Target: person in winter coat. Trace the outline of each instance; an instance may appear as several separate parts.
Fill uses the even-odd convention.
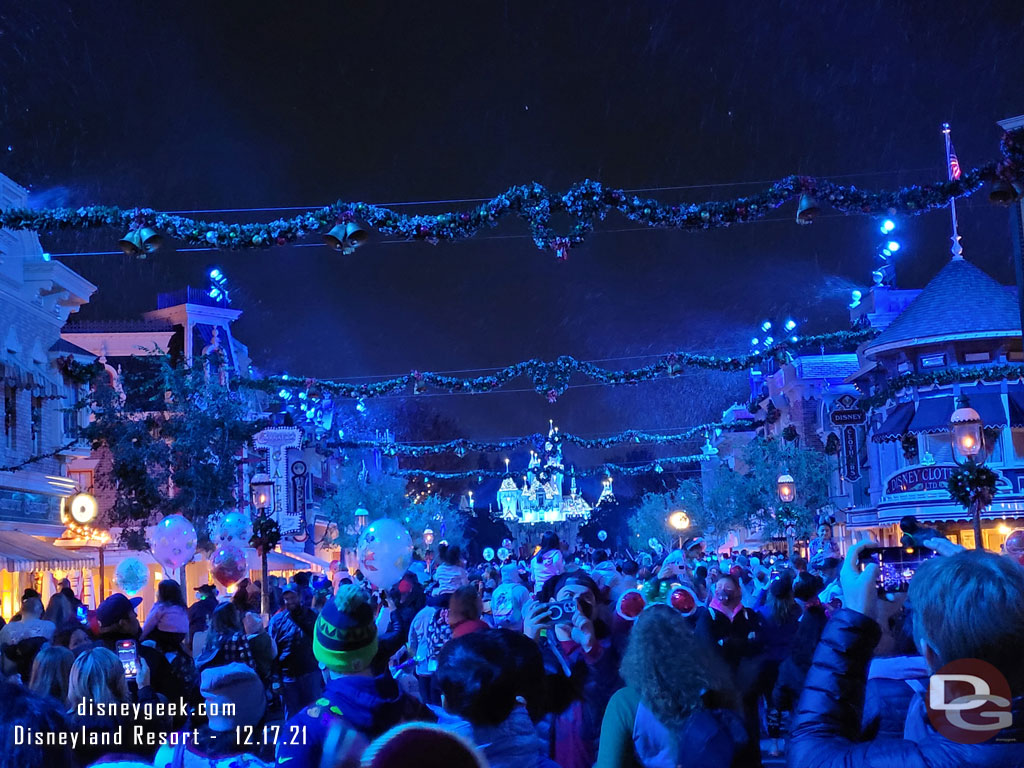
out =
[[[908,599],[914,610],[913,639],[933,674],[952,662],[968,659],[989,663],[1004,679],[987,681],[995,689],[1008,685],[1009,700],[986,716],[971,711],[933,712],[941,726],[939,732],[930,727],[921,699],[917,699],[908,716],[903,739],[859,741],[861,712],[871,654],[882,633],[876,621],[878,564],[869,564],[860,571],[859,555],[871,542],[862,542],[849,550],[841,572],[845,606],[833,615],[823,633],[798,706],[792,730],[789,758],[790,768],[836,768],[862,765],[877,768],[951,768],[963,766],[997,766],[1001,768],[1024,765],[1024,659],[1020,652],[1020,639],[1024,634],[1024,569],[1006,558],[979,550],[965,551],[951,544],[930,539],[928,547],[950,555],[926,560],[911,580]],[[983,743],[966,743],[978,740],[978,730],[966,730],[956,725],[960,720],[970,726],[995,726]],[[977,687],[948,691],[941,697],[947,702],[960,693],[977,693]]]
[[[313,636],[317,615],[301,604],[298,588],[293,584],[288,584],[282,590],[282,609],[270,619],[269,633],[278,650],[278,662],[282,684],[282,694],[285,706],[286,718],[295,715],[319,696],[323,686],[323,680],[313,652]]]
[[[373,605],[368,594],[356,585],[342,585],[317,619],[315,626],[313,646],[315,657],[326,669],[329,679],[321,697],[286,722],[283,732],[291,732],[292,727],[305,734],[304,740],[280,740],[277,752],[278,764],[294,768],[319,768],[325,748],[337,732],[352,733],[365,740],[372,740],[397,724],[410,720],[436,720],[431,712],[415,699],[401,692],[389,672],[374,678],[369,667],[378,649],[378,638]]]
[[[743,721],[735,710],[738,703],[732,693],[728,672],[712,652],[697,641],[683,616],[669,605],[650,606],[640,614],[632,630],[621,669],[626,685],[611,697],[602,722],[599,753],[595,768],[668,768],[683,764],[727,768],[746,765],[743,761],[747,738]]]
[[[759,686],[760,693],[768,698],[768,734],[770,739],[777,740],[782,738],[782,710],[772,701],[771,696],[777,681],[781,665],[790,655],[802,613],[794,600],[791,572],[786,571],[771,580],[767,593],[766,604],[757,610],[761,617],[763,626],[764,653]],[[771,751],[776,756],[780,751],[780,745],[775,743]]]
[[[472,633],[453,640],[442,651],[437,672],[437,682],[442,694],[443,710],[465,721],[452,729],[465,735],[483,752],[490,768],[559,768],[545,754],[545,743],[539,738],[526,708],[526,699],[518,694],[517,666],[514,658],[508,654],[499,629]]]
[[[565,571],[565,562],[561,547],[561,543],[556,533],[552,531],[547,531],[542,536],[539,550],[533,560],[531,566],[534,583],[534,594],[539,595],[545,584],[549,579],[559,576]]]
[[[743,605],[743,593],[738,579],[730,573],[722,576],[715,585],[715,595],[709,606],[709,610],[698,618],[694,634],[714,650],[731,671],[742,700],[751,749],[756,752],[759,738],[758,699],[760,692],[763,644],[763,623],[759,614],[754,610]]]

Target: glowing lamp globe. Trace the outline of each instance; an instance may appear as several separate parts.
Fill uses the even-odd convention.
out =
[[[98,505],[96,499],[91,494],[85,493],[79,493],[70,499],[69,506],[69,513],[72,519],[77,523],[81,525],[87,525],[96,519],[98,512]]]
[[[434,533],[432,529],[426,528],[423,532],[423,540],[425,545],[429,547],[433,544],[434,540]]]
[[[795,497],[795,481],[793,477],[786,472],[778,477],[777,482],[777,490],[780,501],[784,503],[790,503],[794,501]]]
[[[253,506],[260,512],[267,510],[273,507],[274,488],[274,483],[268,473],[264,472],[257,472],[250,481],[250,488]]]
[[[687,514],[683,511],[675,511],[669,517],[669,523],[674,530],[681,531],[687,529],[690,525],[690,520]]]
[[[953,412],[950,421],[954,450],[962,456],[968,459],[973,459],[978,456],[983,447],[983,423],[980,416],[976,410],[966,405],[962,405]]]

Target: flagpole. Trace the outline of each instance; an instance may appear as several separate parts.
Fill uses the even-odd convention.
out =
[[[958,226],[955,202],[955,197],[950,197],[950,207],[952,222],[952,243],[951,252],[954,260],[959,260],[963,259],[963,250],[958,232]],[[949,182],[953,180],[953,175],[951,161],[951,148],[950,127],[948,123],[944,123],[942,127],[942,132],[944,135],[947,173]]]

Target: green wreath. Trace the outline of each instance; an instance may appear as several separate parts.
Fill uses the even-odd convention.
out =
[[[272,516],[261,514],[256,516],[253,522],[253,533],[249,541],[250,546],[256,548],[261,554],[272,551],[281,540],[281,531],[278,523]]]
[[[984,466],[972,462],[958,468],[950,477],[947,487],[950,497],[967,510],[975,500],[981,500],[984,506],[990,504],[995,493],[998,476],[994,471]]]

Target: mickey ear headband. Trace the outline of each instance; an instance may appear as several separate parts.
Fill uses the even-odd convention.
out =
[[[625,620],[631,622],[635,621],[646,606],[646,601],[642,593],[638,590],[634,589],[630,589],[625,591],[618,599],[615,610],[616,615]]]
[[[694,614],[697,610],[700,604],[697,595],[690,587],[680,584],[674,584],[670,590],[667,603],[680,612],[684,617],[688,617]]]

